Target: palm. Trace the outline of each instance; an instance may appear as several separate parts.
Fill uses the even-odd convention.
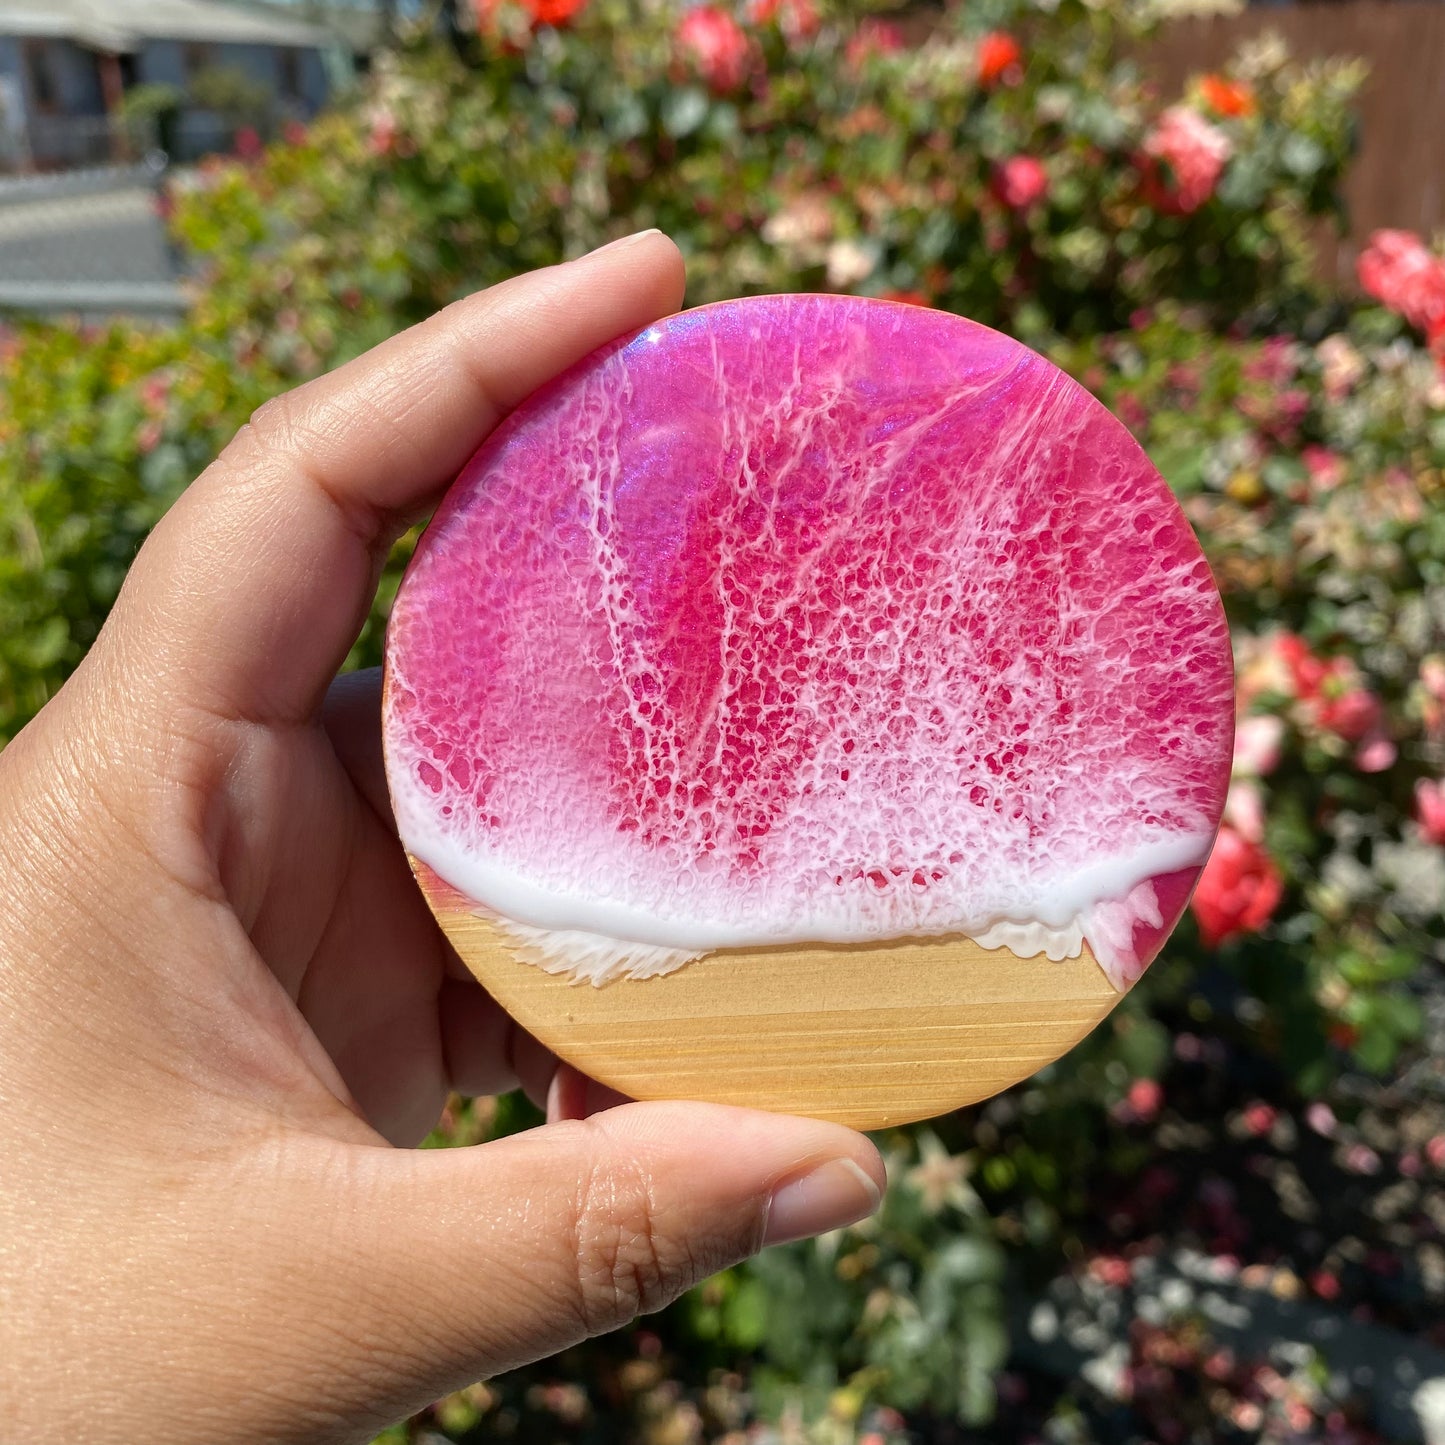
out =
[[[368,1121],[392,1143],[413,1144],[433,1125],[452,1084],[444,1039],[483,1005],[479,989],[449,975],[450,952],[416,888],[391,825],[378,747],[379,695],[375,673],[341,680],[332,690],[320,722],[267,730],[247,747],[242,771],[228,782],[229,839],[219,858],[223,886],[257,954],[300,1011]]]

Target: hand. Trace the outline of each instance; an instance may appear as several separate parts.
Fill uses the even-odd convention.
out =
[[[174,507],[143,548],[100,640],[64,689],[0,758],[0,1416],[12,1434],[105,1442],[359,1440],[451,1389],[618,1326],[767,1243],[845,1225],[876,1207],[884,1173],[870,1143],[839,1126],[707,1105],[629,1104],[474,1148],[413,1152],[451,1090],[494,1093],[525,1077],[541,1091],[556,1067],[455,965],[411,879],[391,826],[380,764],[377,679],[330,680],[357,634],[390,542],[432,502],[500,417],[538,385],[609,339],[677,308],[682,264],[670,242],[653,232],[467,299],[334,373],[267,404]],[[586,1084],[564,1070],[552,1083],[552,1117],[589,1113]]]

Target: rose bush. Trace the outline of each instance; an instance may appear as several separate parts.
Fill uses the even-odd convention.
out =
[[[1264,1256],[1307,1247],[1287,1235],[1254,1244],[1223,1183],[1171,1153],[1230,1118],[1247,1139],[1274,1139],[1289,1111],[1327,1121],[1333,1169],[1427,1178],[1439,1129],[1407,1121],[1386,1165],[1368,1078],[1412,1078],[1431,999],[1439,1006],[1445,872],[1445,383],[1437,361],[1440,261],[1420,239],[1387,233],[1361,259],[1365,307],[1311,280],[1309,219],[1332,213],[1350,146],[1355,65],[1297,66],[1270,44],[1166,94],[1138,66],[1145,7],[999,1],[946,13],[926,36],[882,14],[851,19],[812,0],[709,4],[684,13],[651,0],[481,0],[465,57],[412,37],[348,103],[258,157],[209,161],[173,186],[174,232],[202,269],[192,313],[178,329],[22,325],[0,335],[0,733],[8,738],[62,681],[96,631],[139,538],[258,404],[471,290],[650,224],[665,227],[689,254],[690,300],[823,287],[942,306],[1002,327],[1049,352],[1129,424],[1180,496],[1214,566],[1237,639],[1240,725],[1226,826],[1188,917],[1142,985],[1071,1059],[990,1105],[890,1139],[899,1186],[882,1220],[841,1238],[782,1250],[713,1282],[646,1330],[439,1405],[425,1429],[583,1439],[606,1411],[643,1439],[768,1438],[769,1420],[805,1421],[817,1440],[903,1439],[905,1421],[983,1420],[999,1402],[1022,1434],[1040,1428],[999,1366],[1010,1347],[1003,1298],[1056,1272],[1062,1251],[1118,1275],[1145,1232],[1182,1228],[1200,1249]],[[508,1100],[496,1112],[455,1105],[435,1142],[460,1143],[532,1118]],[[1353,1309],[1379,1305],[1323,1243],[1298,1272],[1340,1280]],[[373,664],[406,544],[401,544],[352,660]]]

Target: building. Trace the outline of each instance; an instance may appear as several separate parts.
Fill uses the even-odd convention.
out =
[[[121,159],[136,146],[135,125],[120,125],[126,95],[140,86],[170,87],[180,103],[167,130],[168,147],[183,159],[227,143],[237,118],[206,109],[193,94],[197,77],[225,73],[233,89],[265,98],[263,128],[316,114],[351,59],[331,32],[280,13],[243,8],[216,0],[0,0],[0,170],[47,170]]]

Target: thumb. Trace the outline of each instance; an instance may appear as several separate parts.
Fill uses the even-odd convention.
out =
[[[565,1348],[667,1304],[695,1283],[760,1248],[855,1223],[878,1208],[887,1179],[878,1152],[866,1138],[837,1125],[722,1106],[642,1102],[468,1149],[410,1152],[357,1149],[351,1176],[349,1268],[365,1274],[347,1301],[347,1335],[359,1357],[334,1377],[361,1395],[341,1404],[340,1418],[370,1427],[390,1422],[461,1386]],[[319,1205],[334,1222],[337,1200]],[[375,1370],[385,1360],[389,1378]]]

